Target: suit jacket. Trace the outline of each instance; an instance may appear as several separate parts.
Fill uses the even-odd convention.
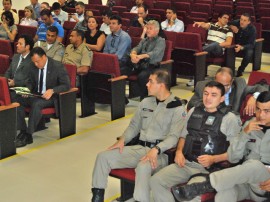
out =
[[[9,79],[14,79],[15,85],[15,86],[19,87],[23,87],[26,86],[26,83],[29,76],[29,73],[30,69],[34,67],[34,66],[29,53],[27,56],[20,67],[17,70],[18,62],[19,64],[21,54],[15,54],[12,59],[12,61],[10,65],[8,70],[5,73],[5,77]],[[16,75],[15,73],[16,71]]]
[[[245,79],[241,78],[235,78],[231,87],[232,89],[230,94],[229,95],[229,103],[231,106],[233,111],[238,112],[239,112],[242,99],[245,88],[247,87]],[[203,95],[203,91],[205,86],[209,81],[210,80],[203,80],[205,81],[200,81],[196,84],[195,91],[194,95],[191,98],[188,104],[187,108],[190,109],[195,106],[195,107],[199,106],[202,102]]]

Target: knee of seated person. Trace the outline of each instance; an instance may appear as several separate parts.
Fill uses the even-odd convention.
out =
[[[159,175],[159,173],[157,173],[153,175],[150,179],[150,186],[153,187],[151,186],[162,185],[164,181],[164,179],[162,178],[163,177]]]
[[[252,56],[254,51],[253,52],[253,48],[249,48],[245,50],[245,54],[250,57]]]
[[[97,154],[96,161],[103,161],[108,159],[109,158],[111,157],[109,155],[111,154],[109,153],[111,150],[108,151],[103,151]]]
[[[261,161],[257,160],[249,159],[251,160],[246,161],[246,164],[248,164],[250,169],[252,169],[250,170],[256,173],[256,169],[259,173],[260,171],[260,170],[265,168],[265,166]]]
[[[136,175],[144,174],[142,175],[144,175],[148,173],[149,175],[149,173],[151,174],[152,169],[150,164],[149,161],[145,162],[140,161],[137,165],[137,167],[135,169]]]

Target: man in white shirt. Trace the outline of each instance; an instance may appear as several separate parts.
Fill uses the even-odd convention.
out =
[[[72,15],[71,14],[70,21],[80,22],[84,20],[85,4],[82,2],[80,1],[76,3],[75,7],[76,13]]]
[[[102,18],[103,22],[100,28],[101,32],[102,31],[107,35],[111,34],[111,31],[109,26],[110,24],[110,17],[112,16],[112,12],[109,10],[105,11],[102,13]]]
[[[68,13],[62,10],[60,4],[58,2],[54,2],[52,6],[52,10],[53,10],[52,14],[53,16],[58,18],[58,20],[61,24],[62,26],[64,22],[64,21],[68,21]]]
[[[144,0],[136,0],[136,6],[133,6],[130,11],[130,13],[138,13],[138,8],[142,6],[144,2]]]
[[[168,8],[166,11],[166,15],[167,19],[161,23],[162,30],[177,32],[183,32],[184,30],[184,24],[181,20],[177,19],[176,9],[174,8]]]

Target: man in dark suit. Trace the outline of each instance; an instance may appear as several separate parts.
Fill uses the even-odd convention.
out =
[[[33,63],[29,54],[32,49],[34,45],[34,41],[33,41],[32,37],[31,37],[27,35],[21,35],[19,39],[18,38],[17,50],[17,54],[14,55],[11,63],[8,70],[5,72],[5,76],[8,80],[8,85],[11,87],[22,87],[26,86],[26,82],[28,77],[29,71],[34,64]]]
[[[42,117],[41,111],[43,108],[56,106],[56,97],[55,93],[60,93],[66,91],[70,89],[70,81],[66,70],[65,69],[63,64],[50,58],[46,56],[46,54],[43,49],[39,47],[35,47],[30,53],[30,57],[35,65],[29,72],[29,78],[26,85],[33,94],[41,95],[39,97],[17,96],[17,101],[21,104],[17,111],[17,122],[18,124],[17,129],[21,131],[16,138],[16,147],[21,147],[32,143],[33,141],[32,135],[36,129],[38,124]],[[30,107],[31,109],[29,115],[28,128],[25,121],[25,107]]]
[[[247,86],[245,79],[241,78],[233,78],[233,73],[231,69],[226,67],[221,67],[217,72],[215,76],[215,81],[222,83],[225,88],[226,93],[225,94],[225,104],[231,106],[232,110],[236,112],[239,112],[242,102],[247,94],[260,92],[265,91],[264,87],[259,85],[253,86]],[[202,103],[203,91],[203,90],[205,86],[209,81],[205,80],[206,81],[202,81],[198,82],[195,88],[195,92],[194,94],[191,98],[188,104],[187,108],[190,109],[195,106],[195,107]],[[248,106],[246,106],[246,110],[254,112],[256,99],[255,97],[251,97],[249,101],[250,101]]]

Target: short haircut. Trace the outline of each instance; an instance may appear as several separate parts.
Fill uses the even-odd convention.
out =
[[[158,69],[154,70],[151,74],[152,75],[156,75],[157,84],[158,83],[162,83],[164,84],[166,89],[169,91],[171,86],[171,77],[168,71],[164,69]]]
[[[58,2],[54,2],[52,5],[52,10],[60,10],[61,7],[59,3]]]
[[[83,8],[85,8],[85,4],[81,1],[78,1],[75,5],[75,6],[79,6],[78,5]]]
[[[6,2],[10,2],[11,6],[12,4],[12,0],[3,0],[2,3]]]
[[[231,16],[230,15],[228,12],[222,12],[218,14],[218,18],[221,18],[225,15]]]
[[[151,20],[147,22],[147,25],[153,25],[155,28],[155,30],[159,31],[160,27],[159,21],[158,23],[156,20]]]
[[[249,21],[252,21],[251,16],[249,13],[243,13],[242,16],[248,17]]]
[[[30,51],[33,49],[34,45],[34,41],[32,37],[28,35],[24,34],[18,37],[20,38],[17,39],[24,39],[25,43],[25,46],[28,45],[30,46]]]
[[[167,8],[167,10],[171,10],[174,14],[178,12],[177,11],[175,7],[169,7],[171,8]]]
[[[227,67],[222,67],[218,69],[215,75],[215,76],[219,73],[228,73],[231,77],[231,81],[233,78],[233,72],[231,68]]]
[[[79,37],[80,36],[82,39],[83,42],[84,40],[84,36],[85,38],[84,33],[84,31],[78,29],[74,29],[71,31],[75,31]]]
[[[49,10],[50,6],[48,2],[43,2],[40,4],[45,4]]]
[[[25,9],[29,10],[31,13],[31,19],[36,20],[36,16],[34,11],[32,7],[30,6],[26,6]]]
[[[261,92],[256,101],[256,102],[265,103],[270,101],[270,91],[263,91],[265,92]]]
[[[207,87],[215,87],[219,89],[221,93],[221,96],[224,96],[225,94],[225,90],[224,86],[220,83],[215,81],[211,81],[209,82],[205,85],[205,89]]]
[[[50,26],[47,31],[53,32],[57,33],[55,34],[58,35],[58,28],[55,26]]]
[[[7,26],[11,26],[14,25],[14,21],[13,14],[9,11],[4,11],[1,16],[1,20],[3,15],[4,17],[5,15],[6,20],[8,20],[9,21],[9,25]]]
[[[112,15],[110,18],[110,20],[117,20],[118,22],[118,24],[122,24],[122,20],[120,16],[116,15]]]
[[[50,10],[48,9],[44,9],[40,12],[40,16],[44,16],[45,15],[49,17],[53,15],[52,14]]]
[[[148,7],[144,4],[140,6],[137,8],[143,7],[146,14],[148,11]]]
[[[113,15],[111,10],[110,9],[106,9],[108,10],[104,10],[102,13],[102,16],[106,16],[110,18],[112,15]]]
[[[32,49],[30,53],[30,57],[32,57],[36,54],[40,57],[44,56],[45,55],[46,55],[45,51],[40,47],[36,47]]]
[[[97,27],[96,29],[98,30],[99,26],[99,22],[98,21],[94,16],[89,16],[91,17],[88,17],[87,21],[90,19],[94,19],[96,21]],[[87,25],[87,30],[90,30],[88,26]]]

